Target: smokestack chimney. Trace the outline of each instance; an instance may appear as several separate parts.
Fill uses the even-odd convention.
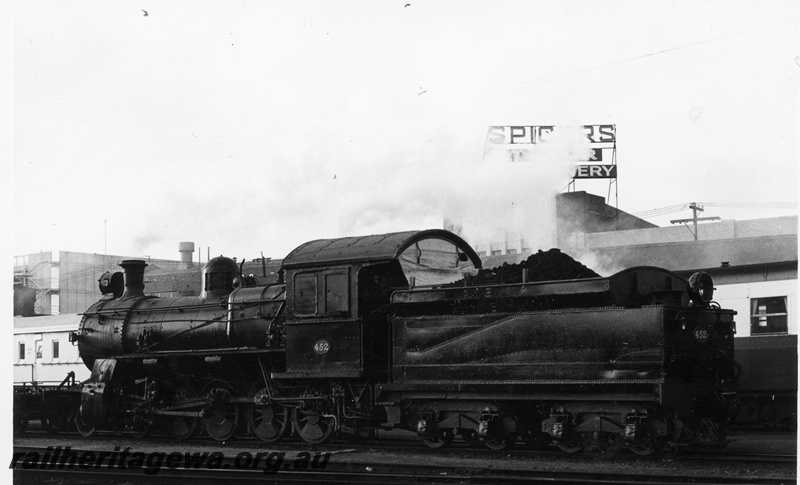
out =
[[[121,297],[122,299],[140,297],[144,296],[144,269],[148,264],[143,260],[122,260],[119,264],[123,269],[124,282],[125,288]]]
[[[180,242],[178,250],[181,254],[181,262],[185,264],[186,268],[188,269],[193,267],[193,253],[195,249],[195,246],[193,242]]]

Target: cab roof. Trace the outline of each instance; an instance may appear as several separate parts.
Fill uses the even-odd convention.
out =
[[[311,266],[327,265],[343,263],[362,263],[385,262],[398,258],[403,251],[420,241],[427,239],[442,239],[455,245],[461,253],[465,253],[476,268],[481,268],[481,262],[480,258],[467,242],[457,235],[445,230],[437,229],[400,232],[377,235],[314,240],[305,243],[297,247],[283,259],[283,268],[288,269]]]

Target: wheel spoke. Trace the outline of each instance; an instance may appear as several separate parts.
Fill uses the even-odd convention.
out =
[[[248,416],[250,428],[255,436],[262,441],[267,442],[275,442],[282,438],[286,430],[289,421],[287,409],[275,402],[269,402],[266,388],[263,388],[254,394],[254,399],[261,404],[251,404],[248,408]]]
[[[184,440],[190,438],[198,431],[199,425],[199,418],[188,416],[164,416],[160,421],[165,431],[174,438],[178,440]],[[177,404],[184,400],[191,399],[197,396],[191,389],[181,387],[176,390],[172,400],[172,405]]]
[[[229,439],[234,435],[238,421],[238,407],[230,401],[234,394],[229,390],[222,387],[215,387],[210,390],[208,396],[209,403],[206,407],[206,412],[203,420],[206,430],[211,437],[218,441],[225,441]]]
[[[79,433],[80,434],[85,437],[89,437],[95,434],[96,430],[94,426],[90,426],[83,420],[79,411],[75,416],[75,422],[76,428]]]
[[[324,416],[315,411],[307,410],[295,409],[293,415],[293,421],[299,435],[306,442],[312,444],[319,444],[324,442],[331,436],[335,422],[333,418]]]

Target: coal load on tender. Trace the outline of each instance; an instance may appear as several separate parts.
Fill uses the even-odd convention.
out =
[[[496,283],[523,283],[523,269],[527,269],[526,282],[541,281],[570,280],[600,277],[597,273],[556,248],[545,251],[540,250],[519,263],[513,264],[505,263],[494,268],[482,269],[475,275],[468,280],[470,285],[478,285]]]

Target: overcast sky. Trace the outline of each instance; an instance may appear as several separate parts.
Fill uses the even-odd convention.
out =
[[[486,155],[489,126],[616,124],[619,208],[634,213],[695,201],[716,203],[703,214],[742,219],[797,213],[773,205],[798,202],[798,76],[800,72],[797,1],[454,1],[273,2],[269,1],[35,1],[15,2],[13,13],[13,240],[13,254],[63,250],[178,259],[178,241],[192,241],[213,255],[281,257],[305,240],[442,226],[443,217],[530,232],[528,213],[569,183],[562,153],[542,156],[524,166]],[[608,182],[578,182],[577,189],[607,196]],[[651,220],[661,225],[692,214],[687,210]],[[768,209],[733,206],[765,204]]]

